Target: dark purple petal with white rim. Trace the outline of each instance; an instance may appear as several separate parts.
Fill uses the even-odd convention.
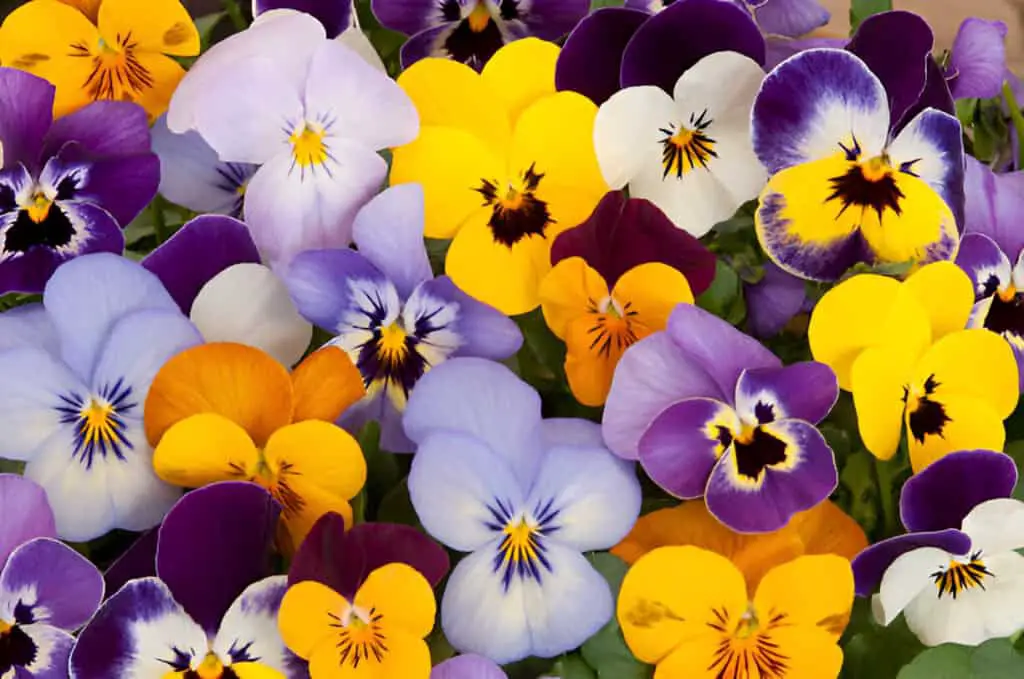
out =
[[[12,552],[0,576],[0,610],[15,610],[15,618],[22,614],[26,618],[15,620],[21,624],[44,623],[70,632],[84,624],[96,611],[104,596],[104,581],[99,571],[88,559],[56,539],[48,538],[37,538],[23,544]]]
[[[35,169],[39,161],[44,137],[52,122],[52,111],[55,89],[47,80],[13,68],[0,68],[0,143],[3,149],[3,156],[0,168],[8,168],[17,163],[24,163]]]
[[[715,52],[730,51],[744,55],[761,65],[765,64],[766,46],[758,27],[747,13],[735,5],[717,0],[687,0],[674,3],[645,22],[635,33],[623,52],[620,79],[621,86],[656,85],[670,94],[681,75],[703,58]]]
[[[987,297],[1004,288],[1012,283],[1012,264],[1006,255],[990,237],[981,233],[968,233],[962,238],[955,262],[958,266],[968,274],[974,284],[976,299]]]
[[[410,298],[410,306],[418,296],[424,295],[448,302],[454,302],[457,306],[456,316],[448,328],[458,334],[460,342],[458,347],[450,356],[475,356],[497,360],[504,360],[517,352],[523,343],[522,333],[517,324],[498,310],[471,297],[462,291],[446,276],[441,276],[436,279],[424,282]]]
[[[260,263],[259,253],[245,224],[231,217],[218,215],[200,215],[186,224],[166,241],[142,260],[141,264],[158,277],[183,312],[188,314],[196,297],[204,285],[227,268],[240,263]]]
[[[10,553],[19,545],[32,539],[42,537],[56,537],[56,531],[54,517],[43,488],[31,480],[15,474],[0,474],[0,516],[6,517],[0,524],[0,570]]]
[[[590,8],[590,0],[528,0],[517,3],[517,12],[527,29],[526,34],[550,41],[555,41],[569,33],[587,14]],[[505,6],[502,2],[501,7],[504,12]]]
[[[914,533],[892,537],[869,546],[852,560],[856,595],[864,597],[868,597],[877,589],[885,572],[898,557],[913,550],[924,547],[935,547],[956,555],[967,554],[971,547],[971,539],[959,530],[948,529],[934,532]]]
[[[302,252],[293,259],[282,277],[300,314],[310,322],[326,330],[336,331],[346,313],[358,304],[356,297],[360,286],[375,289],[390,285],[382,272],[360,254],[348,249],[321,249]]]
[[[372,0],[371,7],[373,14],[383,27],[409,36],[444,23],[452,23],[460,19],[463,8],[471,4],[473,0],[448,0],[444,3],[440,3],[435,0]]]
[[[986,450],[956,451],[940,458],[906,481],[902,489],[900,499],[900,517],[908,531],[935,531],[960,528],[964,518],[976,506],[990,499],[1010,497],[1017,482],[1018,472],[1013,459],[1004,453]]]
[[[141,534],[132,544],[104,573],[104,578],[107,592],[115,592],[125,585],[130,580],[147,577],[156,576],[156,557],[159,534],[159,529],[155,528]]]
[[[209,633],[216,631],[226,610],[248,585],[270,574],[270,559],[280,508],[267,491],[257,485],[246,482],[220,482],[194,491],[184,496],[168,513],[160,529],[157,554],[157,573],[191,617]],[[205,564],[203,578],[195,577],[195,561],[200,554]]]
[[[56,155],[68,142],[75,142],[93,158],[115,157],[150,153],[151,147],[150,132],[146,111],[136,103],[116,101],[96,101],[70,114],[57,119],[45,137],[44,156]]]
[[[735,400],[737,412],[744,421],[766,423],[783,419],[794,418],[817,424],[828,414],[838,398],[839,389],[836,377],[832,369],[823,363],[806,361],[779,368],[744,370],[737,381]]]
[[[753,11],[758,25],[765,35],[776,35],[797,38],[828,24],[831,13],[816,0],[767,0],[758,4]]]
[[[800,313],[807,298],[805,281],[790,274],[770,261],[763,265],[764,274],[761,280],[756,283],[744,285],[744,293],[747,310],[747,322],[751,334],[763,338],[777,335],[794,316]]]
[[[1006,53],[1005,42],[1008,31],[1006,24],[1000,21],[991,21],[971,16],[962,22],[953,43],[946,74],[952,94],[956,99],[967,98],[990,98],[999,96],[1004,79],[1006,67]]]
[[[620,7],[600,8],[582,20],[570,34],[561,50],[556,64],[555,83],[559,91],[569,90],[578,92],[600,105],[620,89],[620,73],[623,53],[628,43],[639,28],[649,17],[648,12]]]
[[[333,39],[342,33],[352,23],[353,5],[352,0],[253,0],[253,12],[254,16],[277,9],[288,9],[300,11],[315,17],[324,27],[328,38]]]

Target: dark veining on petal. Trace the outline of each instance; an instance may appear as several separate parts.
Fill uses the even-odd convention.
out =
[[[995,576],[985,565],[979,550],[970,555],[968,563],[951,562],[947,568],[941,568],[930,575],[938,588],[937,596],[941,599],[947,593],[954,599],[965,590],[977,587],[985,589],[984,581]]]
[[[554,223],[546,203],[534,195],[545,175],[537,172],[533,163],[523,174],[518,186],[506,186],[503,190],[499,184],[485,179],[481,181],[481,186],[475,190],[484,197],[484,205],[492,207],[492,213],[489,223],[495,242],[511,248],[521,240],[534,235],[544,237],[547,225]]]
[[[923,443],[926,436],[931,435],[942,437],[945,424],[952,420],[946,413],[943,405],[930,398],[940,385],[935,379],[935,375],[929,375],[923,386],[923,394],[916,397],[916,404],[910,396],[909,389],[905,386],[903,399],[910,409],[908,414],[909,428],[913,436],[919,443]]]
[[[690,113],[689,124],[676,126],[673,122],[659,130],[664,136],[659,142],[662,146],[663,180],[672,174],[678,179],[699,166],[706,169],[711,158],[717,158],[718,154],[715,150],[715,140],[706,133],[707,129],[713,121],[707,115],[707,108],[698,115]]]
[[[734,443],[735,447],[737,470],[739,474],[753,480],[759,479],[767,467],[783,463],[787,460],[787,444],[766,431],[761,427],[755,427],[747,437],[736,439]]]
[[[55,407],[62,424],[73,426],[74,432],[72,458],[90,470],[97,454],[104,459],[111,455],[123,462],[126,458],[126,451],[134,449],[133,443],[127,437],[127,425],[123,416],[133,412],[138,405],[132,398],[133,388],[120,378],[112,383],[106,384],[94,394],[83,394],[75,392],[59,395],[59,402]]]

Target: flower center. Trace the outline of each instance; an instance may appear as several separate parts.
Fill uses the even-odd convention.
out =
[[[339,618],[332,615],[336,622],[331,622],[331,627],[339,628],[337,644],[341,665],[350,664],[354,670],[363,662],[382,662],[388,650],[382,624],[383,615],[372,608],[364,614],[353,607],[346,616]]]
[[[944,594],[950,594],[954,600],[963,591],[978,587],[985,590],[984,579],[996,576],[987,569],[984,562],[981,558],[981,552],[975,552],[969,558],[968,563],[951,560],[947,568],[940,569],[931,575],[936,585],[938,592],[937,596],[941,599]]]
[[[25,209],[28,217],[37,224],[44,222],[49,214],[53,201],[48,198],[45,193],[39,191],[32,196],[31,201]]]
[[[381,329],[380,338],[377,343],[377,351],[379,359],[384,362],[394,363],[398,363],[404,360],[408,353],[409,349],[407,340],[409,336],[404,329],[397,322]]]
[[[907,416],[910,432],[919,443],[923,443],[926,436],[931,435],[942,436],[943,430],[946,423],[952,420],[946,413],[944,406],[931,398],[935,391],[941,385],[935,379],[935,375],[929,375],[922,385],[905,385],[903,399]]]
[[[230,463],[230,474],[261,486],[268,491],[275,500],[280,504],[285,515],[293,516],[300,512],[305,506],[305,501],[291,486],[294,478],[301,475],[292,464],[286,461],[275,464],[267,459],[265,451],[261,449],[255,462],[246,467],[236,463]]]
[[[0,677],[5,675],[14,667],[26,667],[35,661],[38,650],[32,639],[15,623],[9,623],[0,619]]]
[[[554,500],[538,503],[533,513],[515,513],[510,503],[495,498],[488,507],[492,519],[486,526],[500,535],[501,539],[492,563],[494,572],[500,574],[504,590],[508,591],[514,577],[541,582],[544,571],[553,572],[553,567],[547,557],[546,536],[559,528],[555,522],[560,513],[554,506]]]
[[[897,184],[896,175],[897,170],[891,166],[889,156],[884,154],[865,160],[861,160],[862,150],[855,138],[849,148],[840,144],[849,164],[845,173],[829,179],[832,191],[826,200],[840,202],[842,206],[839,211],[840,215],[851,207],[874,210],[880,222],[886,210],[891,210],[898,216],[902,211],[900,202],[905,196]],[[910,162],[901,166],[900,171],[913,175]]]
[[[133,412],[137,405],[131,398],[133,389],[120,379],[111,385],[104,386],[97,394],[85,396],[73,392],[59,396],[60,402],[56,407],[61,423],[74,426],[74,447],[72,457],[90,470],[96,455],[106,459],[110,454],[123,462],[126,458],[126,451],[135,448],[126,433],[127,425],[124,416]]]
[[[442,34],[431,53],[436,56],[449,57],[456,61],[465,63],[479,70],[505,42],[501,23],[520,19],[517,0],[501,0],[497,3],[498,17],[493,14],[486,0],[476,0],[468,15],[463,16],[464,5],[457,0],[443,0],[440,7],[442,21],[453,27]]]
[[[673,174],[677,179],[699,166],[706,168],[710,159],[718,156],[715,150],[715,140],[705,133],[712,122],[705,109],[699,116],[691,113],[688,125],[679,125],[677,130],[675,123],[671,123],[665,128],[659,128],[664,137],[659,142],[662,146],[663,179]]]
[[[522,174],[521,179],[514,182],[500,182],[482,179],[480,187],[473,189],[484,197],[484,206],[491,206],[492,212],[489,223],[494,241],[510,248],[525,238],[536,235],[544,238],[547,225],[554,223],[545,201],[535,197],[544,175],[536,172],[535,165],[531,164],[529,168]]]
[[[1006,337],[1015,347],[1020,348],[1024,339],[1024,301],[1015,286],[1011,283],[1001,289],[993,285],[994,291],[990,305],[983,321],[983,327]]]
[[[649,331],[647,327],[635,320],[638,313],[632,306],[632,302],[621,303],[611,295],[596,304],[590,303],[588,312],[594,316],[592,325],[586,330],[591,339],[590,350],[600,355],[617,360],[627,348],[647,335]]]
[[[486,29],[491,20],[491,16],[485,2],[478,0],[473,9],[467,17],[467,24],[472,32],[479,33]]]
[[[786,464],[788,458],[788,443],[766,430],[763,425],[774,422],[774,411],[770,405],[759,402],[755,407],[757,423],[741,422],[738,430],[729,424],[717,424],[715,428],[721,451],[727,451],[730,446],[734,446],[736,465],[736,472],[745,482],[756,486],[762,482],[765,470],[770,467]]]
[[[109,43],[100,38],[93,48],[83,42],[72,43],[69,56],[91,60],[93,65],[82,87],[92,99],[134,101],[144,92],[154,86],[152,74],[140,62],[136,53],[138,42],[133,39],[130,31],[113,44]]]
[[[713,619],[706,624],[721,635],[712,665],[708,669],[710,675],[721,677],[749,677],[758,676],[762,679],[783,679],[787,674],[789,657],[780,651],[779,644],[772,638],[772,631],[788,617],[784,613],[771,614],[766,621],[760,621],[752,603],[735,624],[731,623],[725,609],[712,609]]]
[[[195,671],[196,679],[221,679],[225,673],[225,668],[218,656],[211,651],[207,653],[203,660]]]
[[[290,134],[289,141],[292,145],[293,157],[296,164],[303,168],[323,164],[328,158],[327,148],[324,142],[325,129],[303,122]]]

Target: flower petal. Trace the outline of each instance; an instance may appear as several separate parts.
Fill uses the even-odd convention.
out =
[[[931,575],[938,568],[947,567],[951,554],[944,549],[930,546],[922,546],[902,553],[886,568],[879,587],[879,593],[872,599],[872,607],[875,619],[879,624],[887,626],[918,596],[929,596],[934,588]]]
[[[769,260],[763,265],[764,277],[755,284],[747,284],[744,288],[744,295],[747,308],[747,323],[751,334],[763,338],[776,335],[802,310],[807,299],[806,285],[803,280],[786,272]]]
[[[388,563],[371,572],[359,589],[353,601],[354,605],[365,610],[373,607],[386,619],[389,626],[420,638],[426,637],[433,628],[436,611],[435,598],[430,584],[422,575],[409,565],[402,563]]]
[[[41,350],[31,347],[22,347],[0,352],[0,374],[5,376],[0,382],[0,425],[5,433],[0,439],[0,457],[15,460],[28,460],[35,456],[39,448],[61,427],[60,395],[83,388],[83,382],[70,372],[66,366]]]
[[[69,632],[75,630],[92,617],[104,596],[104,581],[99,571],[87,558],[55,539],[44,537],[26,542],[12,552],[0,577],[0,601],[14,609],[27,608],[27,620],[18,619],[18,611],[14,610],[16,622],[43,623]]]
[[[332,638],[333,633],[330,623],[335,622],[339,612],[349,610],[350,604],[338,593],[318,582],[306,581],[289,587],[281,601],[278,617],[278,626],[286,646],[300,657],[308,659],[316,648]]]
[[[949,70],[950,86],[955,99],[972,98],[980,98],[985,99],[999,96],[1004,79],[1004,72],[1006,68],[1006,51],[1005,42],[1008,31],[1006,24],[1000,21],[989,21],[975,17],[969,17],[961,23],[953,43],[950,56]]]
[[[815,424],[825,418],[838,398],[838,387],[835,376],[831,369],[822,363],[807,361],[776,369],[744,370],[737,382],[735,402],[737,412],[742,419],[749,421],[771,421],[788,418],[796,418]],[[768,408],[769,412],[766,418],[761,417],[758,406]]]
[[[52,111],[55,92],[55,87],[41,77],[13,68],[5,68],[0,74],[0,89],[4,94],[0,102],[0,137],[3,141],[3,152],[0,158],[0,167],[10,167],[18,163],[37,163],[44,139],[53,120]]]
[[[360,254],[347,249],[307,250],[296,256],[289,265],[284,277],[291,296],[301,314],[319,327],[339,333],[350,324],[345,321],[350,311],[362,308],[359,297],[373,295],[387,299],[394,295],[397,304],[397,292],[394,287],[376,267]]]
[[[765,35],[798,38],[826,25],[830,19],[830,12],[816,0],[772,0],[756,7],[754,13],[758,26]]]
[[[1014,215],[1019,214],[1023,202],[1021,197],[1024,193],[1024,172],[1020,171],[997,175],[987,166],[968,155],[966,156],[965,191],[967,197],[965,219],[967,231],[989,235],[1012,260],[1024,247],[1024,236],[1014,226]]]
[[[620,72],[622,57],[628,43],[640,27],[649,17],[648,12],[626,7],[604,7],[596,9],[576,25],[568,37],[559,55],[556,66],[555,83],[559,91],[569,90],[579,92],[599,106],[620,89]]]
[[[923,547],[936,548],[952,554],[967,554],[971,548],[971,538],[960,530],[945,529],[936,531],[914,532],[885,539],[868,546],[852,560],[857,596],[868,597],[878,588],[887,569],[900,556],[910,551]]]
[[[903,400],[904,388],[910,377],[908,366],[912,365],[914,358],[903,346],[879,345],[862,351],[854,363],[851,372],[851,389],[856,410],[859,432],[866,448],[880,460],[889,460],[896,453],[902,434],[903,422],[906,405]]]
[[[52,355],[59,355],[59,349],[58,342],[53,324],[43,305],[39,303],[31,303],[19,306],[0,313],[0,351],[8,349],[33,346],[39,348]]]
[[[602,104],[594,121],[594,146],[603,177],[611,188],[620,189],[636,179],[655,162],[659,170],[663,164],[661,147],[657,143],[664,135],[661,129],[681,116],[675,102],[667,92],[655,86],[638,86],[619,90]]]
[[[1014,411],[1019,397],[1015,370],[1016,364],[1006,341],[1000,342],[1000,336],[990,331],[979,329],[968,329],[951,333],[939,339],[924,355],[915,370],[922,379],[933,373],[947,391],[973,395],[987,403],[1001,417],[1006,418]]]
[[[502,668],[488,658],[472,654],[462,654],[442,662],[433,668],[430,679],[508,679]]]
[[[456,316],[449,328],[459,336],[460,343],[451,356],[475,356],[501,361],[516,353],[522,345],[523,335],[516,323],[496,309],[473,298],[462,291],[446,276],[440,276],[422,284],[406,302],[406,310],[414,306],[418,300],[436,300],[439,306],[445,302],[453,302],[457,304]]]
[[[962,529],[971,539],[971,550],[979,550],[988,555],[1002,554],[1024,548],[1024,503],[1013,498],[1003,497],[984,501],[970,510],[963,520]]]
[[[144,8],[130,0],[104,0],[105,4],[100,4],[97,23],[106,42],[115,44],[115,36],[130,35],[138,44],[140,51],[157,52],[168,55],[185,57],[197,55],[200,50],[200,36],[187,11],[181,3],[173,0],[156,0]]]
[[[366,393],[362,377],[354,364],[344,351],[334,346],[324,346],[311,354],[292,370],[292,377],[295,400],[293,422],[313,419],[334,422],[345,410],[364,397]]]
[[[972,293],[970,281],[956,265],[948,261],[939,261],[922,267],[905,279],[904,285],[923,306],[928,313],[932,331],[932,339],[936,340],[952,332],[964,329],[967,325],[974,297]]]
[[[324,27],[328,38],[334,38],[343,32],[350,25],[354,12],[352,0],[330,0],[326,2],[319,0],[253,0],[252,7],[254,17],[279,9],[294,10],[308,14],[316,18]]]
[[[424,29],[439,23],[442,18],[435,4],[418,0],[373,0],[371,7],[374,16],[382,26],[406,35],[412,35]]]
[[[353,225],[353,239],[361,254],[384,274],[395,286],[401,296],[406,299],[415,287],[433,277],[423,240],[424,232],[424,195],[422,186],[415,184],[405,184],[390,187],[372,199],[358,212]]]
[[[287,578],[281,574],[253,582],[234,601],[223,616],[210,649],[222,658],[243,657],[253,660],[238,660],[232,663],[232,668],[240,679],[261,679],[282,676],[292,679],[301,679],[307,675],[301,661],[286,648],[278,628],[278,611],[287,588]],[[243,667],[250,662],[258,663],[263,673],[250,675],[243,672],[239,666]]]
[[[956,258],[956,264],[967,273],[973,284],[975,296],[980,299],[989,296],[989,286],[996,285],[995,290],[1005,289],[1012,284],[1013,265],[993,239],[983,233],[966,233],[962,239]]]
[[[20,677],[29,674],[35,679],[62,679],[68,675],[68,658],[75,641],[74,637],[69,633],[46,624],[30,624],[19,626],[35,647],[35,656],[30,663],[24,666],[14,668],[14,677]]]
[[[42,487],[30,480],[14,474],[0,474],[0,515],[19,517],[15,520],[8,520],[0,524],[0,573],[9,555],[18,546],[34,538],[41,537],[48,538],[56,536],[53,512],[48,503],[45,492]]]
[[[788,623],[792,625],[820,625],[828,618],[848,616],[854,601],[854,579],[848,561],[840,556],[830,554],[802,556],[769,571],[761,581],[753,601],[755,608],[760,611],[785,611]]]
[[[481,79],[490,86],[502,101],[509,115],[509,119],[514,125],[523,111],[540,98],[555,93],[555,70],[560,51],[555,43],[535,37],[526,37],[511,42],[497,51],[486,63],[481,72]],[[567,9],[573,3],[559,0],[551,6]],[[533,0],[530,9],[536,9],[539,0]],[[577,20],[571,22],[570,27],[576,24]],[[561,37],[560,33],[552,39]]]

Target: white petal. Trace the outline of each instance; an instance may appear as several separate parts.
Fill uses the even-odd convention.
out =
[[[936,590],[930,574],[948,565],[951,555],[943,550],[932,547],[923,547],[905,553],[893,561],[883,576],[877,597],[873,598],[873,609],[876,620],[883,625],[889,625],[917,596],[935,596]]]
[[[646,198],[656,205],[680,228],[697,237],[705,235],[715,224],[732,216],[742,201],[738,201],[714,174],[705,168],[696,167],[677,178],[673,173],[664,177],[659,157],[658,165],[648,165],[630,184],[630,195],[639,198]],[[715,164],[719,160],[712,158],[708,165]]]
[[[288,662],[294,662],[294,657],[285,646],[277,625],[277,613],[287,587],[287,575],[267,577],[247,587],[225,613],[211,649],[226,663],[246,661],[238,656],[238,650],[246,649],[248,659],[259,659],[260,663],[286,674],[289,669]]]
[[[737,123],[725,121],[718,125],[713,124],[710,129],[716,141],[716,149],[719,155],[709,165],[709,169],[732,199],[735,206],[727,217],[716,221],[723,221],[731,217],[740,205],[757,197],[766,184],[768,177],[766,169],[761,164],[754,152],[750,136],[750,127],[747,119]]]
[[[386,74],[386,68],[380,56],[371,42],[364,32],[360,29],[358,25],[353,25],[341,33],[336,40],[347,46],[359,55],[368,64],[376,70]],[[355,18],[355,13],[353,10],[353,18]]]
[[[973,551],[981,550],[984,555],[1000,554],[1024,548],[1024,502],[1010,498],[997,498],[979,504],[967,514],[962,523],[962,531],[971,538]]]
[[[312,337],[312,326],[299,315],[283,282],[268,268],[259,264],[243,263],[227,268],[204,285],[195,299],[191,311],[191,319],[207,342],[233,342],[250,345],[265,351],[289,368],[302,357],[309,345]]]
[[[765,74],[759,65],[748,57],[734,52],[717,52],[703,58],[681,75],[674,88],[673,96],[678,106],[699,113],[706,108],[710,119],[715,122],[731,124],[740,123],[745,125],[749,140],[750,112],[755,98]]]
[[[594,143],[596,155],[604,178],[611,188],[620,189],[632,180],[647,166],[654,166],[660,170],[662,153],[661,140],[666,134],[660,130],[679,117],[680,113],[671,97],[661,89],[653,86],[623,88],[600,106],[594,124]]]
[[[0,352],[0,410],[0,457],[17,460],[30,460],[39,448],[61,427],[61,413],[55,409],[63,405],[60,396],[76,390],[84,392],[84,387],[66,366],[42,351],[32,348],[21,348]]]

